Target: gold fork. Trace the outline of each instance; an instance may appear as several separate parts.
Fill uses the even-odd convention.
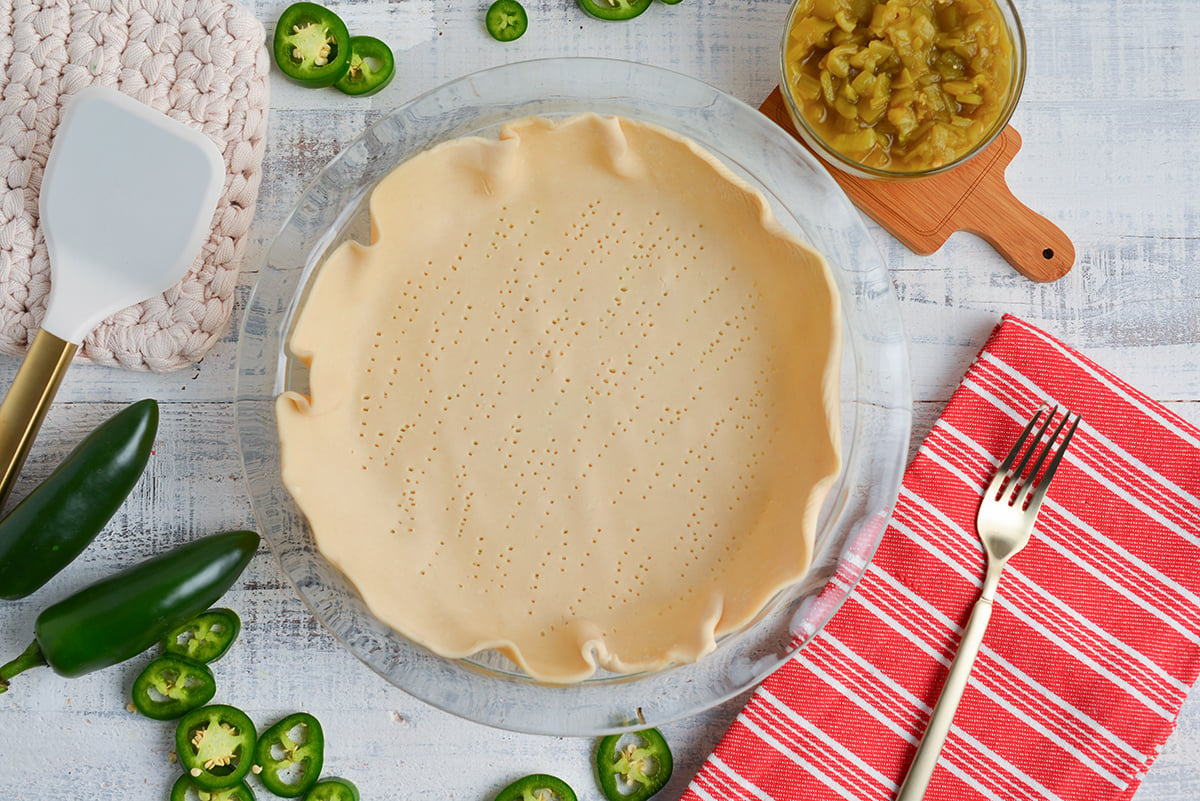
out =
[[[1058,412],[1057,406],[1051,409],[1039,408],[1027,425],[985,490],[977,515],[976,527],[987,555],[987,569],[981,593],[965,628],[948,675],[907,775],[897,794],[896,801],[917,801],[924,796],[983,640],[1001,574],[1009,558],[1021,550],[1028,542],[1049,485],[1081,418],[1066,411],[1048,436]],[[1041,471],[1049,456],[1051,461]]]

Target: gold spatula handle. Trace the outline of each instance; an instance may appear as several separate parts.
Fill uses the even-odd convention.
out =
[[[44,418],[78,346],[44,330],[39,329],[0,407],[0,468],[3,472],[0,482],[0,508],[7,499]]]
[[[962,637],[948,675],[908,773],[896,796],[896,801],[919,801],[924,797],[966,686],[974,662],[979,652],[992,611],[992,600],[983,596],[976,602]]]

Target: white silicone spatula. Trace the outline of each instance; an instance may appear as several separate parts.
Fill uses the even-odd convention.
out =
[[[72,98],[58,127],[41,184],[38,209],[50,261],[51,285],[45,317],[0,408],[0,506],[5,501],[73,355],[85,336],[109,315],[165,291],[185,276],[208,234],[224,178],[224,164],[218,148],[204,135],[112,89],[95,86],[84,89]]]

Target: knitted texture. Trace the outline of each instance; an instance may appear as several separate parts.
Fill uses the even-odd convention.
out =
[[[198,361],[219,338],[231,314],[238,271],[257,199],[266,137],[269,59],[262,26],[245,8],[229,0],[0,0],[0,353],[22,354],[37,332],[47,299],[52,272],[38,218],[38,197],[43,171],[65,105],[73,95],[90,84],[107,85],[209,136],[223,154],[227,175],[207,242],[184,279],[166,292],[105,319],[80,345],[79,360],[139,370],[170,371]],[[113,202],[120,202],[121,187],[114,187]]]

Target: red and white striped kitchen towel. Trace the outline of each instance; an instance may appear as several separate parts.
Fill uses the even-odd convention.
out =
[[[686,791],[685,801],[852,799],[892,799],[921,736],[981,583],[985,560],[973,524],[982,489],[1039,403],[1060,403],[1085,417],[1055,478],[1029,546],[1008,564],[982,650],[927,797],[933,799],[1129,799],[1170,732],[1200,664],[1200,431],[1046,333],[1013,317],[1005,317],[967,374],[905,475],[896,511],[875,558],[850,599],[818,636],[760,687]]]

